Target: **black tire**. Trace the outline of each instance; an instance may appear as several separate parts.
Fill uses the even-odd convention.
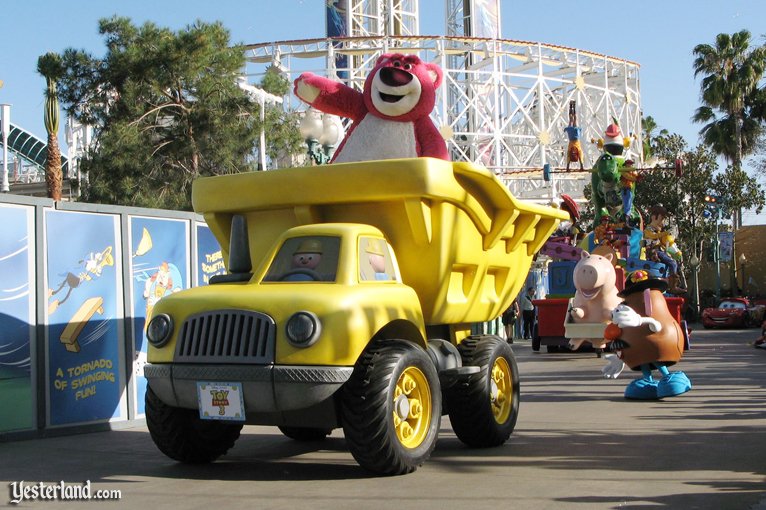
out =
[[[212,462],[230,449],[238,438],[243,425],[211,420],[202,420],[197,410],[186,409],[169,406],[162,402],[151,389],[147,388],[145,400],[146,404],[145,410],[147,425],[151,436],[158,449],[170,458],[185,463],[199,464]]]
[[[350,378],[343,387],[341,394],[341,420],[346,440],[352,455],[363,468],[380,475],[397,475],[410,473],[428,459],[436,443],[440,423],[442,398],[437,371],[426,351],[406,341],[388,340],[373,342],[360,357]],[[413,380],[418,384],[414,387],[409,387],[409,393],[401,389]],[[407,416],[403,421],[400,414],[405,411]]]
[[[464,381],[453,386],[447,393],[447,398],[450,420],[454,431],[459,439],[468,446],[476,448],[494,447],[502,444],[511,436],[518,417],[520,388],[517,365],[511,347],[499,338],[492,336],[472,336],[464,340],[458,347],[461,353],[464,366],[477,366],[481,369],[479,373],[468,376]],[[501,371],[499,380],[492,377],[495,370]]]
[[[294,440],[302,442],[322,441],[333,431],[330,429],[303,427],[298,427],[278,426],[279,430],[287,437]]]
[[[533,327],[532,341],[531,343],[533,351],[537,352],[540,350],[541,344],[541,339],[539,335],[538,334],[538,328],[536,323]]]

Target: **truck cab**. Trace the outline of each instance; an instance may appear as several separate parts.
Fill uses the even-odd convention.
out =
[[[240,413],[238,421],[261,424],[286,425],[300,423],[333,428],[340,425],[334,420],[317,420],[316,408],[306,416],[289,412],[321,405],[347,380],[359,355],[376,335],[393,335],[425,347],[425,332],[419,301],[413,289],[403,284],[393,251],[379,230],[371,226],[352,224],[319,224],[292,228],[285,232],[263,264],[247,282],[214,281],[210,286],[181,292],[165,300],[154,315],[148,334],[152,339],[152,362],[145,372],[154,393],[170,405],[195,409],[210,395],[197,390],[197,381],[216,382],[236,380],[241,382],[242,407],[233,402],[227,409]]]

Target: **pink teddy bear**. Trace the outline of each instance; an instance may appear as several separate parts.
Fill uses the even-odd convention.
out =
[[[336,152],[332,162],[344,162],[418,157],[432,157],[450,160],[444,140],[430,118],[430,114],[435,104],[436,90],[441,83],[443,77],[441,69],[436,65],[423,62],[415,55],[385,54],[379,57],[374,68],[365,81],[364,92],[359,92],[341,83],[309,73],[303,73],[294,81],[294,91],[297,97],[318,110],[351,119],[353,123],[344,140]]]

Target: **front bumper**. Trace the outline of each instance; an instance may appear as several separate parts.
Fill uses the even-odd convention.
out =
[[[238,382],[242,383],[246,413],[269,413],[299,410],[321,403],[331,396],[350,378],[354,367],[302,366],[195,364],[149,364],[144,367],[144,373],[153,392],[166,404],[170,406],[192,409],[198,409],[197,389],[196,383],[200,381],[213,382]]]
[[[745,320],[743,316],[707,316],[703,318],[703,324],[709,327],[730,328],[740,328],[744,326]]]

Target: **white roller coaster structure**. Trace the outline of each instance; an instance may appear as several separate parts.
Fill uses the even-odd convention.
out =
[[[606,127],[616,118],[624,134],[633,140],[626,156],[643,166],[639,64],[611,56],[545,43],[490,38],[470,37],[475,17],[470,11],[477,0],[445,0],[447,36],[419,36],[419,0],[345,0],[345,22],[350,36],[262,43],[244,46],[246,65],[244,86],[246,90],[259,83],[269,68],[275,68],[292,81],[302,72],[308,71],[338,79],[360,90],[377,57],[386,52],[417,53],[423,60],[439,64],[444,72],[444,84],[439,89],[433,119],[445,136],[452,158],[483,165],[493,170],[518,197],[546,201],[557,199],[562,192],[582,201],[584,185],[591,180],[588,172],[566,171],[567,137],[563,129],[569,125],[569,103],[575,101],[586,170],[591,167],[601,151],[592,141],[602,137]],[[299,113],[306,107],[290,94],[282,103],[285,109]],[[548,167],[550,178],[545,180],[543,170]],[[494,7],[499,12],[499,0]]]
[[[517,196],[534,199],[554,199],[562,192],[582,198],[582,188],[589,179],[587,172],[565,172],[568,141],[564,129],[569,123],[569,102],[575,100],[586,168],[591,166],[600,152],[593,140],[603,137],[604,130],[615,118],[625,135],[632,138],[629,156],[639,163],[641,159],[641,117],[638,63],[577,49],[536,42],[451,36],[434,37],[413,35],[389,36],[366,35],[362,36],[273,42],[248,45],[246,51],[248,79],[257,84],[269,66],[274,66],[292,80],[305,70],[336,78],[360,90],[378,55],[387,52],[417,53],[423,60],[436,63],[442,67],[445,77],[433,116],[435,122],[448,137],[447,142],[453,159],[473,162],[490,168],[505,181]],[[294,97],[289,97],[285,106],[298,112],[305,107]],[[543,178],[543,169],[546,164],[556,176],[547,183]],[[337,68],[338,55],[347,56],[347,67]]]

